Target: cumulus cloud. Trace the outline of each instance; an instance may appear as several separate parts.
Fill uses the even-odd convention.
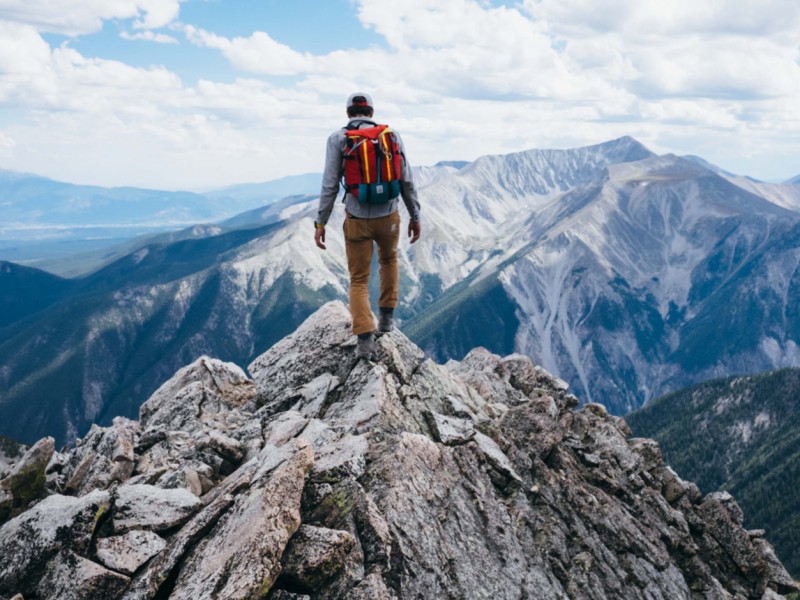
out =
[[[800,86],[799,52],[796,41],[800,31],[800,14],[793,0],[722,0],[700,3],[690,0],[663,2],[656,0],[613,0],[599,4],[588,0],[524,0],[524,10],[563,45],[565,60],[571,61],[575,68],[585,71],[589,68],[601,72],[606,79],[646,99],[678,96],[729,99],[756,99],[796,93]]]
[[[632,95],[649,101],[677,96],[719,98],[764,98],[784,95],[800,89],[799,52],[792,33],[800,33],[800,15],[789,0],[767,0],[767,4],[729,0],[700,4],[687,0],[665,3],[654,0],[614,0],[601,4],[588,0],[528,0],[518,9],[488,6],[472,0],[409,0],[386,11],[386,0],[357,0],[357,14],[363,25],[384,37],[388,47],[337,51],[323,56],[298,52],[259,31],[248,37],[226,38],[188,25],[185,30],[192,43],[220,50],[235,68],[257,74],[304,76],[318,81],[348,72],[349,79],[380,87],[388,72],[395,88],[446,97],[451,96],[476,99],[591,101],[628,104]]]
[[[180,0],[60,0],[58,11],[46,0],[0,0],[0,51],[0,106],[36,108],[29,122],[3,128],[3,135],[18,142],[7,151],[18,157],[36,148],[53,148],[44,132],[56,132],[60,144],[86,145],[86,131],[92,131],[87,172],[101,164],[110,175],[112,154],[135,159],[147,176],[165,178],[163,165],[172,165],[175,186],[194,187],[269,178],[321,168],[324,136],[344,118],[344,99],[351,90],[367,89],[377,102],[378,116],[399,128],[416,164],[542,147],[572,147],[632,134],[656,151],[699,154],[732,170],[744,155],[754,164],[777,149],[790,157],[800,135],[796,107],[800,101],[800,14],[790,0],[716,0],[712,2],[637,0],[523,0],[512,8],[477,0],[407,0],[387,10],[387,0],[353,0],[350,4],[363,27],[377,34],[382,43],[314,54],[277,41],[267,30],[229,37],[194,24],[178,24]],[[121,62],[82,56],[77,43],[51,48],[38,33],[49,30],[72,34],[96,30],[104,19],[125,19],[123,38],[175,44],[174,35],[184,35],[192,46],[217,50],[235,71],[224,82],[207,78],[186,83],[165,67],[136,68]],[[154,31],[170,23],[173,36]]]
[[[51,48],[32,27],[19,25],[5,21],[0,21],[0,103],[9,107],[41,106],[49,103],[48,99],[55,94],[52,79],[48,73],[48,69],[51,63]]]
[[[189,40],[196,45],[220,50],[233,66],[239,69],[250,72],[274,75],[294,75],[306,72],[311,68],[313,61],[311,55],[298,52],[272,39],[267,33],[259,31],[247,38],[239,37],[230,39],[187,25],[184,30]]]
[[[519,11],[502,8],[485,8],[471,0],[456,0],[446,3],[416,0],[394,5],[391,11],[385,11],[385,2],[378,0],[361,0],[358,15],[365,27],[374,29],[386,39],[388,47],[337,51],[322,55],[299,52],[274,40],[266,32],[258,31],[247,37],[226,38],[192,26],[185,26],[186,37],[196,45],[218,49],[235,68],[251,73],[275,75],[301,75],[317,79],[339,77],[348,81],[359,81],[380,87],[384,81],[395,89],[424,90],[428,95],[491,98],[585,97],[598,94],[608,86],[596,77],[573,73],[551,43],[551,38],[537,29],[536,25]]]
[[[177,18],[179,11],[179,4],[186,0],[1,0],[0,5],[0,19],[30,25],[39,31],[73,36],[95,32],[101,30],[104,21],[112,19],[136,19],[136,26],[140,28],[157,28],[165,26]]]
[[[0,81],[0,102],[18,106],[40,109],[71,110],[81,112],[90,112],[108,107],[111,111],[122,98],[132,102],[140,102],[147,98],[158,99],[165,91],[181,89],[180,79],[163,67],[139,68],[117,61],[85,57],[65,44],[53,49],[30,27],[16,27],[0,22]]]
[[[133,2],[136,6],[138,19],[134,24],[134,28],[145,29],[157,29],[167,26],[178,18],[180,10],[179,4],[187,0],[128,0]]]
[[[589,0],[523,0],[524,10],[535,19],[547,23],[549,27],[562,32],[581,30],[591,30],[598,33],[617,32],[633,37],[671,36],[675,35],[684,36],[702,33],[711,34],[736,34],[766,36],[795,31],[800,20],[796,2],[792,0],[718,0],[703,2],[692,0],[672,0],[668,2],[657,0],[608,0],[602,3]]]

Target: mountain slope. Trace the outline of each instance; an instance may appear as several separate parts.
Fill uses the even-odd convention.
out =
[[[72,282],[39,270],[10,263],[0,260],[0,332],[5,327],[36,313],[66,296],[74,286]]]
[[[780,184],[768,183],[757,181],[750,178],[738,176],[725,177],[731,182],[740,187],[757,195],[764,197],[773,203],[791,210],[800,211],[800,182],[789,182]]]
[[[323,302],[342,293],[341,286],[334,292],[322,285],[311,289],[301,280],[274,272],[265,273],[259,268],[262,253],[270,252],[269,236],[275,231],[275,225],[168,244],[147,246],[88,277],[74,281],[72,295],[40,312],[34,320],[14,323],[3,332],[8,335],[0,344],[0,388],[0,431],[24,441],[52,434],[61,444],[83,434],[93,422],[103,422],[115,415],[136,415],[140,395],[150,393],[176,368],[208,352],[245,365],[258,349],[277,341]],[[251,269],[246,266],[249,260],[256,263]]]
[[[796,491],[800,485],[800,369],[787,369],[757,376],[730,378],[709,382],[660,398],[625,418],[637,435],[652,437],[659,441],[666,461],[683,475],[696,481],[704,492],[724,489],[736,496],[746,514],[746,527],[764,529],[790,571],[797,577],[800,572],[800,500]]]
[[[797,304],[800,300],[798,261],[800,254],[800,214],[782,208],[686,160],[668,156],[608,165],[603,175],[550,199],[532,198],[493,240],[481,254],[456,256],[458,245],[439,265],[455,258],[460,266],[473,264],[472,277],[491,277],[501,282],[506,292],[504,336],[514,335],[516,350],[525,353],[570,382],[581,399],[602,401],[621,414],[658,394],[725,373],[754,372],[800,363]],[[461,356],[433,339],[441,336],[433,316],[422,315],[408,327],[416,342],[441,358]],[[422,270],[434,268],[426,257],[414,262]],[[449,312],[456,314],[460,306],[447,298]],[[437,230],[430,235],[428,244],[437,244]]]
[[[336,301],[325,306],[249,366],[252,380],[237,366],[204,356],[179,371],[143,404],[138,421],[119,418],[108,428],[95,427],[77,447],[55,453],[51,437],[38,441],[0,484],[15,500],[8,522],[0,513],[0,594],[66,598],[74,596],[127,600],[237,598],[281,600],[395,600],[488,598],[502,600],[751,598],[777,600],[797,588],[765,538],[740,526],[741,511],[729,493],[703,495],[665,466],[654,441],[630,437],[627,425],[596,404],[572,411],[577,402],[560,381],[517,354],[503,358],[478,349],[458,364],[436,365],[398,331],[380,337],[376,362],[355,359],[347,309]],[[40,475],[31,508],[14,484],[22,470]]]
[[[654,155],[635,140],[625,137],[602,144],[569,150],[533,150],[501,156],[487,156],[478,159],[447,177],[439,178],[423,189],[422,196],[426,234],[409,252],[416,270],[440,276],[447,287],[459,281],[510,241],[514,247],[515,228],[532,213],[545,209],[562,194],[572,189],[606,177],[608,165],[643,159]]]

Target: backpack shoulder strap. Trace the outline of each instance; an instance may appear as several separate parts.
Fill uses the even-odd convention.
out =
[[[348,123],[349,124],[342,128],[347,131],[352,131],[360,129],[360,123],[369,123],[371,128],[378,125],[373,120],[365,119],[360,119],[356,121]]]

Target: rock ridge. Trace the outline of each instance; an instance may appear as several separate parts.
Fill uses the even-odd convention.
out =
[[[204,356],[180,370],[142,405],[139,421],[117,418],[110,427],[95,427],[73,448],[55,452],[51,438],[40,441],[0,475],[0,521],[0,599],[171,599],[368,600],[443,599],[774,599],[798,589],[760,532],[743,530],[741,511],[729,493],[702,494],[665,464],[655,441],[632,437],[626,423],[595,403],[580,408],[564,383],[520,355],[500,357],[478,347],[458,363],[434,364],[398,330],[379,337],[377,362],[356,360],[348,310],[341,302],[324,305],[290,335],[256,359],[245,372],[235,365]]]

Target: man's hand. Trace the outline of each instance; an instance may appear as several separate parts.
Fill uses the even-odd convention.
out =
[[[315,235],[314,239],[315,239],[316,246],[323,250],[326,250],[325,239],[325,225],[321,226],[315,226]]]
[[[419,221],[410,221],[408,227],[408,237],[411,238],[410,243],[412,244],[416,242],[420,238],[421,230],[421,226]]]

